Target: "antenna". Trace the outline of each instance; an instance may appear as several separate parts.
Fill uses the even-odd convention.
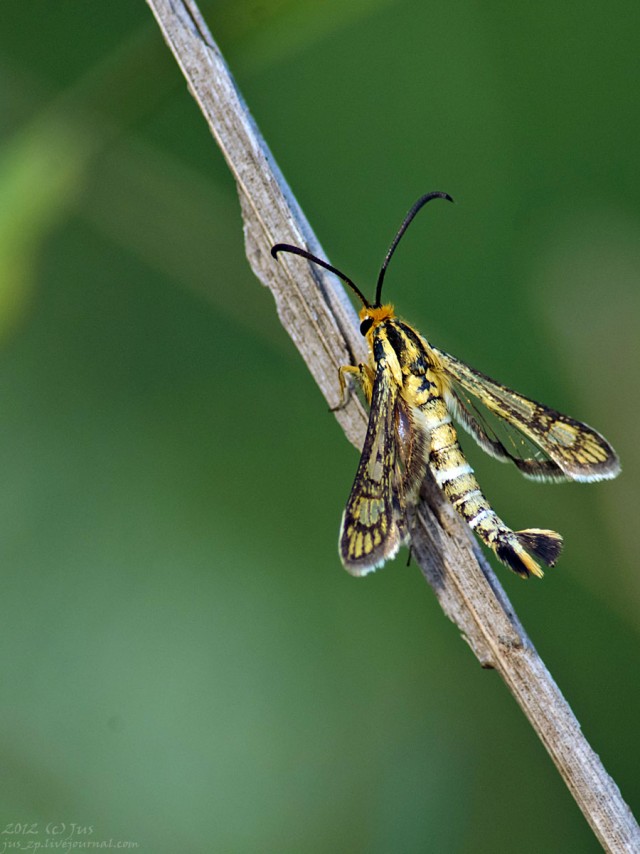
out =
[[[288,252],[302,257],[324,268],[336,275],[352,289],[366,308],[377,308],[381,306],[381,293],[386,271],[390,261],[401,238],[416,215],[426,203],[436,198],[441,198],[453,202],[452,197],[447,193],[436,191],[422,196],[416,201],[407,214],[392,242],[386,255],[378,276],[375,301],[372,305],[351,279],[339,270],[328,263],[305,250],[289,244],[279,243],[271,247],[271,255],[276,259],[279,252]]]
[[[287,252],[298,255],[312,262],[317,264],[338,276],[343,281],[355,292],[366,308],[370,308],[372,306],[352,280],[336,268],[303,249],[289,244],[276,244],[271,249],[271,255],[276,259],[279,252]]]
[[[387,253],[379,273],[376,289],[376,294],[374,307],[379,307],[381,304],[381,292],[386,270],[398,244],[408,227],[416,215],[426,203],[436,198],[443,198],[453,203],[453,198],[446,193],[436,191],[427,194],[418,199],[410,209],[392,242]]]

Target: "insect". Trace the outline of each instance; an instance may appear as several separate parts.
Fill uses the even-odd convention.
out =
[[[342,519],[339,541],[340,556],[345,567],[352,575],[363,576],[393,557],[410,538],[411,515],[428,470],[454,508],[501,562],[523,577],[544,575],[536,558],[550,567],[556,563],[562,547],[562,536],[551,530],[535,528],[513,531],[498,517],[481,490],[472,469],[464,457],[452,418],[470,433],[483,450],[500,461],[512,461],[528,479],[556,481],[596,481],[615,477],[620,471],[619,459],[610,444],[591,427],[527,398],[497,382],[430,344],[412,326],[397,317],[392,305],[381,303],[382,288],[388,264],[410,223],[426,203],[437,198],[453,201],[447,193],[433,192],[419,198],[407,214],[391,244],[379,274],[373,304],[346,275],[305,250],[288,244],[276,244],[271,251],[274,258],[281,252],[294,253],[338,275],[362,301],[360,331],[369,346],[369,363],[342,367],[338,376],[344,397],[349,374],[359,381],[370,407],[367,432],[355,479]]]

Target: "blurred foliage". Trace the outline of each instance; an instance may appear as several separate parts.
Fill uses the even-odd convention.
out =
[[[240,217],[232,181],[145,4],[4,1],[0,17],[0,359],[2,739],[1,824],[36,822],[41,843],[48,822],[94,826],[90,839],[132,840],[148,852],[586,852],[599,847],[533,733],[497,677],[480,669],[405,556],[364,582],[347,577],[336,558],[337,527],[357,461],[278,323],[270,296],[253,279],[244,260]],[[553,526],[567,537],[563,560],[543,581],[524,584],[500,569],[508,593],[593,744],[632,806],[638,806],[638,650],[640,587],[634,538],[640,459],[637,445],[640,174],[637,168],[638,5],[630,2],[511,5],[497,2],[222,0],[201,6],[280,165],[334,262],[367,288],[406,208],[424,190],[447,189],[459,205],[429,210],[408,235],[387,279],[388,297],[435,343],[524,392],[597,425],[619,449],[625,470],[617,482],[588,486],[537,486],[469,449],[488,495],[511,524]]]

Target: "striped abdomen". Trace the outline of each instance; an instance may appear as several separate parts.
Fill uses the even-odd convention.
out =
[[[487,546],[492,549],[500,560],[520,575],[527,577],[531,574],[542,576],[542,570],[527,552],[531,552],[551,567],[558,558],[562,545],[562,537],[555,532],[541,529],[528,529],[516,532],[507,527],[491,507],[481,490],[471,467],[465,458],[461,448],[444,399],[440,396],[434,396],[420,406],[421,419],[430,437],[428,465],[436,481],[452,505]]]

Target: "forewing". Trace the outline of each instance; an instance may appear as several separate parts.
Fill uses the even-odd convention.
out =
[[[578,481],[594,481],[616,477],[620,470],[619,461],[611,445],[596,431],[584,424],[523,396],[440,350],[432,348],[441,363],[447,378],[453,380],[447,393],[451,406],[462,424],[486,451],[499,459],[513,461],[524,474],[535,479],[568,479]],[[511,439],[504,441],[495,430],[489,429],[476,408],[477,400],[509,427],[515,427],[529,443]],[[462,388],[456,390],[455,382]]]
[[[394,427],[397,417],[396,410],[399,399],[399,390],[385,361],[381,360],[376,367],[367,432],[353,487],[343,515],[339,545],[341,558],[346,569],[352,574],[358,576],[368,573],[395,555],[406,537],[399,495],[394,487],[398,450]]]

